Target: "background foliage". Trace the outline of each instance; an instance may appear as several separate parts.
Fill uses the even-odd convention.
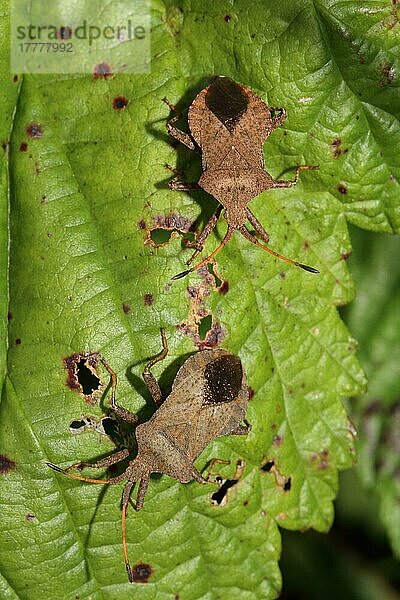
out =
[[[253,427],[248,439],[224,438],[209,446],[196,464],[201,470],[214,455],[232,462],[220,469],[222,477],[232,477],[237,459],[245,460],[245,469],[222,507],[209,504],[216,485],[181,485],[165,477],[153,477],[143,511],[128,520],[128,540],[132,562],[151,564],[152,571],[147,584],[137,584],[141,598],[273,598],[282,585],[277,562],[281,551],[280,529],[327,531],[331,525],[339,471],[354,462],[354,428],[347,418],[340,398],[361,396],[366,378],[355,357],[356,344],[336,312],[354,296],[354,286],[346,261],[351,249],[346,221],[378,233],[399,231],[399,28],[396,2],[366,2],[264,2],[152,2],[152,61],[150,74],[100,78],[89,76],[16,76],[8,71],[9,5],[1,0],[1,166],[1,315],[3,348],[0,432],[3,476],[0,497],[4,525],[0,534],[1,594],[3,598],[32,598],[32,590],[42,598],[128,598],[134,593],[124,574],[120,537],[119,489],[85,485],[47,470],[46,460],[65,466],[79,459],[91,459],[114,449],[110,440],[93,432],[73,437],[68,429],[72,419],[103,411],[67,388],[63,358],[80,351],[100,351],[119,374],[119,401],[134,411],[153,412],[139,375],[147,358],[160,350],[159,327],[166,326],[170,349],[167,362],[154,370],[168,388],[178,361],[204,344],[220,344],[241,356],[253,392],[247,416]],[[271,235],[271,248],[321,269],[316,277],[274,260],[237,236],[219,256],[213,272],[170,283],[170,277],[181,270],[189,254],[178,235],[157,249],[144,244],[146,229],[185,228],[195,220],[201,227],[216,205],[206,194],[171,193],[165,163],[176,164],[190,181],[199,176],[199,158],[184,149],[172,147],[164,130],[169,111],[160,99],[165,95],[184,110],[215,73],[222,73],[253,88],[273,106],[285,106],[289,118],[265,145],[266,165],[273,176],[287,176],[296,164],[319,164],[319,171],[305,172],[296,188],[263,194],[252,202],[252,209]],[[388,268],[385,250],[374,252],[368,240],[368,251],[361,245],[355,265],[364,304],[349,311],[348,321],[363,343],[363,356],[374,383],[365,399],[351,402],[360,433],[360,479],[379,497],[381,516],[398,553],[398,459],[396,431],[398,366],[394,364],[396,304],[394,267]],[[222,219],[206,250],[215,247],[227,227]],[[374,311],[369,302],[371,288],[379,295],[380,310]],[[369,270],[376,260],[376,286],[370,285]],[[127,105],[118,111],[113,100],[126,97]]]

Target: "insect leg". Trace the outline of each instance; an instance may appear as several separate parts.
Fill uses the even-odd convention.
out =
[[[159,385],[153,374],[151,373],[150,369],[153,365],[162,360],[167,356],[168,352],[168,347],[164,328],[161,328],[161,336],[162,344],[163,348],[160,353],[147,364],[142,374],[143,378],[154,401],[157,406],[160,406],[162,402],[162,393]]]
[[[207,263],[226,245],[233,235],[235,229],[229,225],[227,232],[218,247],[208,256],[199,263],[193,267],[170,278],[173,280],[179,279],[183,277],[189,273],[197,270]]]
[[[288,258],[272,250],[266,246],[262,244],[253,236],[247,230],[243,225],[239,230],[245,238],[260,248],[271,254],[276,257],[295,266],[302,268],[302,269],[312,273],[319,273],[319,271],[313,267],[309,266],[303,264]]]
[[[180,115],[177,111],[174,105],[171,104],[165,96],[162,100],[169,108],[171,112],[176,114],[167,122],[167,128],[169,135],[170,135],[189,148],[195,151],[196,147],[190,135],[176,128],[174,125],[180,117]]]
[[[281,108],[275,108],[274,111],[278,111],[281,113],[278,115],[273,117],[272,119],[273,125],[273,129],[275,129],[282,124],[282,123],[286,118],[286,111],[283,107]]]
[[[168,183],[169,188],[176,191],[185,191],[198,190],[202,189],[197,182],[192,182],[188,183],[184,182],[179,179],[174,179]],[[164,167],[171,171],[175,174],[177,178],[182,178],[183,176],[181,172],[177,169],[168,164],[165,164]]]
[[[140,479],[139,484],[136,501],[135,510],[138,511],[143,507],[144,498],[147,491],[148,486],[149,482],[149,475],[146,475]]]
[[[205,477],[201,476],[200,475],[201,479],[200,482],[203,483],[214,482],[217,476],[211,474],[214,467],[215,464],[226,464],[227,466],[231,462],[223,459],[213,458],[209,462]]]
[[[116,404],[115,395],[117,383],[117,375],[108,364],[104,358],[100,358],[102,363],[110,375],[111,385],[111,408],[115,413],[118,416],[125,421],[136,425],[139,421],[137,415],[122,407]]]
[[[245,208],[246,215],[248,219],[253,226],[255,230],[266,243],[268,244],[270,238],[268,233],[266,232],[261,224],[248,207]]]
[[[97,468],[101,468],[108,467],[119,462],[128,456],[129,456],[130,452],[129,450],[125,448],[99,460],[94,462],[84,462],[76,463],[70,466],[63,471],[68,474],[70,470],[75,469],[79,470],[84,467]]]
[[[195,247],[196,249],[195,253],[192,256],[186,263],[188,266],[194,259],[202,250],[206,239],[215,227],[224,206],[219,205],[214,213],[210,218],[203,230],[197,239],[192,242],[186,242],[187,247]]]
[[[295,172],[295,178],[292,180],[274,180],[273,183],[272,187],[277,188],[287,188],[295,186],[297,183],[299,178],[299,174],[301,170],[318,170],[319,168],[318,166],[314,166],[300,165],[302,166],[297,166]]]

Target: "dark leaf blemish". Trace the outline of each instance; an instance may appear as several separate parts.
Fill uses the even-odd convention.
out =
[[[334,158],[337,158],[348,151],[348,149],[343,149],[342,146],[342,142],[340,138],[334,138],[331,144],[331,148],[332,154]]]
[[[27,516],[25,517],[27,521],[31,522],[35,520],[36,518],[35,514],[29,513],[25,515]]]
[[[129,303],[123,303],[122,308],[123,306],[123,310],[125,314],[129,314],[131,311],[131,307]]]
[[[16,462],[5,455],[0,454],[0,475],[4,475],[8,473],[13,469],[15,468],[16,464]]]
[[[378,72],[383,76],[381,80],[378,82],[378,86],[383,88],[389,86],[396,78],[396,73],[394,67],[388,63],[386,63],[380,67]]]
[[[118,96],[113,99],[113,106],[114,110],[121,110],[125,109],[129,102],[128,99],[122,96]]]
[[[150,293],[146,293],[144,296],[144,302],[145,306],[151,306],[153,303],[153,295]]]
[[[32,123],[27,127],[26,131],[29,137],[34,138],[41,138],[43,134],[42,126],[40,124],[36,123]]]
[[[153,569],[150,564],[140,562],[132,566],[131,571],[131,581],[138,583],[147,583],[149,579],[153,572]]]
[[[228,23],[231,21],[231,16],[227,14],[224,17],[225,22]]]
[[[15,341],[16,346],[17,345],[20,345],[22,342],[23,341],[19,338],[18,337]]]
[[[223,280],[220,286],[217,288],[219,293],[223,295],[225,295],[229,290],[229,283],[227,280]]]
[[[22,152],[26,152],[28,147],[27,143],[26,142],[22,142],[20,145],[19,151],[20,150]]]
[[[344,195],[347,194],[348,191],[346,185],[341,183],[337,187],[338,192]]]

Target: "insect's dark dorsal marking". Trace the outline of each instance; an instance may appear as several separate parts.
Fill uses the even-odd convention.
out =
[[[249,100],[247,95],[242,86],[238,84],[226,77],[218,76],[208,88],[205,99],[205,104],[209,109],[223,124],[231,133],[236,124],[247,108]]]
[[[243,371],[240,359],[236,356],[232,355],[224,355],[207,364],[204,375],[205,377],[205,385],[203,395],[203,405],[226,403],[232,402],[238,395],[242,386]]]

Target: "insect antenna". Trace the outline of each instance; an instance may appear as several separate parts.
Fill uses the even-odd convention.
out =
[[[288,258],[274,251],[266,246],[262,244],[251,234],[248,231],[243,225],[239,230],[243,236],[258,247],[264,250],[274,256],[282,260],[300,268],[311,273],[319,273],[319,271],[315,268],[301,263]]]
[[[101,479],[89,478],[73,474],[64,469],[61,468],[51,463],[46,463],[49,467],[56,471],[64,474],[74,479],[86,482],[92,483],[103,484],[107,484],[111,483],[111,480],[105,480]]]
[[[172,277],[171,280],[176,280],[182,278],[191,272],[197,270],[210,261],[228,242],[231,238],[235,230],[233,227],[228,226],[228,229],[224,237],[217,248],[208,256],[200,262],[193,267]]]

